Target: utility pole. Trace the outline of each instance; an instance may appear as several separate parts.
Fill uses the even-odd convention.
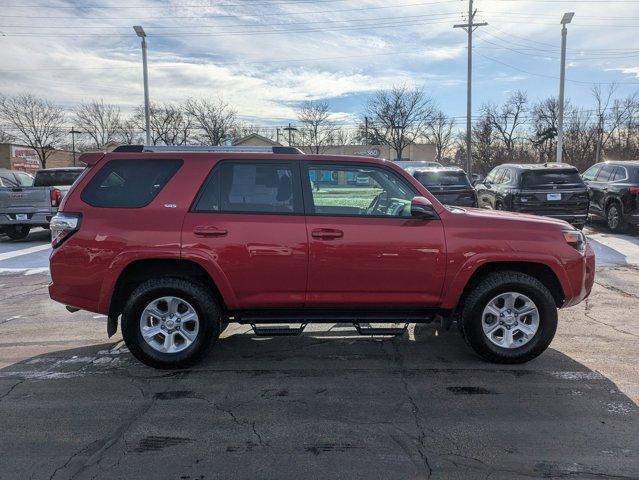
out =
[[[80,134],[83,132],[76,130],[73,126],[72,128],[69,132],[72,136],[72,145],[73,165],[75,168],[76,164],[76,155],[75,140],[75,136],[76,134]]]
[[[134,26],[133,28],[137,36],[141,38],[142,55],[143,63],[144,100],[146,141],[146,145],[151,145],[150,116],[149,103],[149,89],[148,78],[146,34],[142,26]]]
[[[456,24],[453,28],[462,28],[466,31],[468,36],[467,55],[467,120],[466,144],[467,153],[466,170],[469,177],[472,173],[472,91],[472,35],[475,29],[479,27],[489,25],[485,22],[475,24],[474,20],[477,10],[473,8],[473,0],[469,0],[468,9],[468,23],[464,24]]]
[[[280,128],[278,127],[276,127],[276,141],[279,145],[280,141]]]
[[[574,16],[574,12],[568,12],[563,15],[561,22],[562,27],[561,34],[561,46],[560,79],[559,102],[557,147],[556,160],[557,164],[562,162],[563,148],[563,139],[564,133],[563,128],[564,106],[565,74],[566,52],[567,29],[565,25],[569,24]]]
[[[288,145],[291,146],[292,142],[292,133],[293,131],[297,131],[297,128],[293,127],[290,122],[288,125],[288,127],[284,127],[284,129],[282,130],[288,131]]]
[[[597,140],[596,159],[595,163],[599,163],[601,160],[603,137],[604,116],[602,112],[599,115],[599,119],[597,133]]]

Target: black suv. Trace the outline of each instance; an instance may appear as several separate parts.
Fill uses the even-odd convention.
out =
[[[578,228],[583,228],[588,216],[589,202],[588,189],[575,167],[565,164],[504,164],[493,169],[482,182],[475,186],[480,207],[547,216],[567,221]]]
[[[590,197],[590,213],[601,217],[605,219],[610,230],[614,232],[623,232],[631,225],[639,225],[639,161],[612,161],[595,164],[585,171],[582,177],[589,189]]]
[[[476,192],[463,169],[456,167],[441,167],[429,167],[407,168],[406,170],[423,185],[443,204],[464,207],[477,207],[477,199]]]

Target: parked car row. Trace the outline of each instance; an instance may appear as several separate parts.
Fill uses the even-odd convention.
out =
[[[444,204],[463,207],[476,207],[497,210],[502,210],[546,216],[563,220],[582,230],[590,214],[603,218],[611,231],[618,233],[625,232],[630,225],[639,225],[639,161],[608,162],[597,163],[581,175],[574,166],[554,163],[542,164],[505,164],[495,167],[485,178],[479,177],[471,181],[461,168],[427,165],[409,165],[404,167],[410,174],[424,185]]]
[[[76,179],[80,176],[84,168],[80,167],[65,167],[39,170],[34,177],[23,172],[7,170],[0,170],[0,231],[13,239],[20,239],[25,238],[33,227],[41,227],[48,228],[51,219],[57,211],[62,199]]]

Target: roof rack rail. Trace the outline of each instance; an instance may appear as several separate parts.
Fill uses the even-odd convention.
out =
[[[198,152],[239,153],[262,153],[285,154],[304,154],[304,152],[298,148],[294,147],[278,146],[209,146],[205,145],[187,146],[143,145],[122,145],[115,148],[112,152],[121,153],[158,152]]]

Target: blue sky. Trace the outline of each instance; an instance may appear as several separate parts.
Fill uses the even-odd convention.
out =
[[[295,106],[305,100],[328,99],[336,120],[350,124],[363,110],[367,99],[373,91],[400,83],[423,87],[444,112],[461,119],[465,114],[466,76],[466,38],[464,32],[451,26],[464,21],[467,0],[313,0],[102,0],[73,1],[61,0],[2,0],[0,7],[0,93],[10,94],[29,90],[58,101],[70,109],[79,102],[102,98],[127,110],[142,101],[140,47],[131,25],[142,24],[148,34],[151,98],[156,101],[176,102],[192,96],[220,96],[233,105],[242,118],[257,124],[272,125],[295,120]],[[484,102],[499,102],[516,89],[526,90],[533,101],[556,94],[558,87],[560,28],[559,21],[564,11],[576,12],[568,37],[567,97],[575,104],[592,108],[592,84],[617,82],[617,96],[625,96],[639,90],[639,1],[476,0],[477,20],[490,23],[476,32],[474,66],[474,111]]]

